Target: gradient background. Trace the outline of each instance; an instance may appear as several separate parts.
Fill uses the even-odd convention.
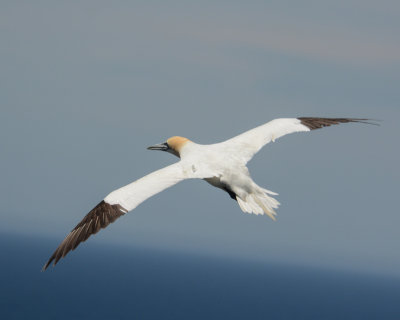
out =
[[[200,1],[3,1],[0,5],[0,109],[0,181],[2,270],[1,311],[9,318],[89,318],[121,319],[194,318],[321,318],[400,318],[400,279],[400,218],[398,204],[400,185],[399,117],[400,113],[400,8],[399,1]],[[229,196],[201,181],[186,181],[149,200],[85,243],[48,273],[38,272],[65,235],[110,191],[177,160],[169,154],[146,151],[147,146],[164,141],[172,135],[181,135],[203,144],[221,141],[275,118],[296,116],[361,117],[383,120],[380,127],[355,124],[343,125],[309,133],[286,136],[264,148],[248,165],[257,184],[279,193],[280,206],[277,223],[263,216],[245,215]],[[124,307],[87,313],[86,298],[96,307],[111,301]]]

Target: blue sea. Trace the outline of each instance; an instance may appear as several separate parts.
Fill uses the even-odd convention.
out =
[[[40,272],[42,266],[58,243],[58,239],[46,239],[0,235],[1,262],[0,319],[194,319],[400,319],[400,280],[396,278],[366,275],[340,271],[301,268],[296,266],[254,262],[192,254],[187,254],[128,247],[92,244],[89,248],[84,244],[53,268],[45,272]]]

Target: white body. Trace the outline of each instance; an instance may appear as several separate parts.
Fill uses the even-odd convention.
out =
[[[303,131],[311,131],[308,127],[302,124],[300,120],[295,118],[276,119],[233,138],[221,143],[206,145],[197,144],[191,141],[185,142],[179,153],[181,160],[177,163],[157,171],[111,193],[104,200],[110,204],[119,204],[128,211],[133,210],[136,206],[149,197],[182,180],[193,178],[204,179],[212,185],[222,189],[235,196],[241,209],[245,212],[257,214],[266,214],[274,219],[275,213],[274,209],[278,207],[279,202],[267,194],[277,195],[266,189],[259,187],[251,178],[246,164],[264,145],[288,133]]]

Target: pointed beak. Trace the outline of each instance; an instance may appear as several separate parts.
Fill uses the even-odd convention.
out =
[[[151,146],[146,149],[150,150],[154,150],[167,151],[169,148],[167,143],[166,142],[164,143],[158,144]]]

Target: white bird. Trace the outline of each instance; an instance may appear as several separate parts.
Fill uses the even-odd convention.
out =
[[[278,194],[259,186],[253,181],[246,165],[261,148],[268,143],[290,133],[308,131],[336,124],[352,122],[371,123],[366,119],[344,118],[324,118],[302,117],[300,118],[284,118],[276,119],[223,142],[209,145],[197,144],[184,137],[175,136],[170,138],[164,143],[151,146],[147,149],[166,151],[180,158],[178,162],[151,173],[125,186],[110,193],[84,217],[82,221],[67,235],[44,266],[43,271],[53,262],[53,266],[69,252],[74,249],[82,242],[126,213],[132,210],[147,199],[160,192],[186,179],[202,179],[210,184],[227,192],[232,199],[236,200],[242,211],[257,214],[266,214],[275,221],[275,210],[279,206],[279,202],[271,196]]]

